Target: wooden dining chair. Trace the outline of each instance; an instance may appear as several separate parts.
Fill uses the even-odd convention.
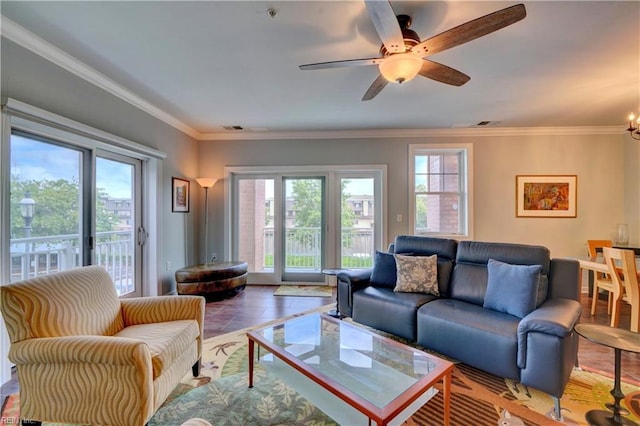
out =
[[[631,305],[631,312],[630,331],[638,333],[640,328],[640,288],[635,258],[635,254],[633,250],[610,248],[606,247],[602,249],[606,264],[608,265],[613,284],[614,290],[610,296],[613,301],[611,320],[611,327],[618,327],[619,321],[621,300]]]
[[[596,261],[598,253],[602,253],[602,249],[605,247],[612,247],[612,240],[587,240],[588,251],[588,255],[591,261]]]
[[[595,272],[593,279],[593,287],[591,315],[595,315],[596,311],[596,305],[599,293],[599,289],[607,290],[607,314],[611,316],[613,301],[611,296],[611,292],[613,288],[613,283],[611,277],[607,274],[600,272]],[[612,248],[612,240],[587,240],[588,251],[588,255],[591,261],[594,262],[598,259],[598,253],[602,253],[604,247]]]

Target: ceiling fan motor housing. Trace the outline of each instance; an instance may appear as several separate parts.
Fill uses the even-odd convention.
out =
[[[420,38],[418,34],[414,31],[409,28],[412,22],[411,17],[407,15],[397,15],[398,22],[403,36],[406,51],[410,51],[412,47],[420,43]],[[390,54],[387,50],[383,43],[380,48],[380,54],[383,56],[387,56]]]

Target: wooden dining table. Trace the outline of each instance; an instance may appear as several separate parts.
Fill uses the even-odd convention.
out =
[[[635,254],[636,257],[640,257],[640,244],[636,243],[632,244],[623,245],[615,244],[611,247],[621,249],[633,250]]]

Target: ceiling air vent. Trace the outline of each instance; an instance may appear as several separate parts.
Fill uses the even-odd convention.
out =
[[[236,131],[244,130],[242,126],[235,125],[233,126],[223,126],[223,127],[225,130]]]

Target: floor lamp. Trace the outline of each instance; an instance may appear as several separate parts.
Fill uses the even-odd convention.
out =
[[[205,192],[205,217],[204,215],[205,231],[204,233],[205,237],[205,263],[208,263],[209,259],[208,246],[208,189],[214,186],[218,179],[210,178],[196,178],[197,183],[204,188]]]

